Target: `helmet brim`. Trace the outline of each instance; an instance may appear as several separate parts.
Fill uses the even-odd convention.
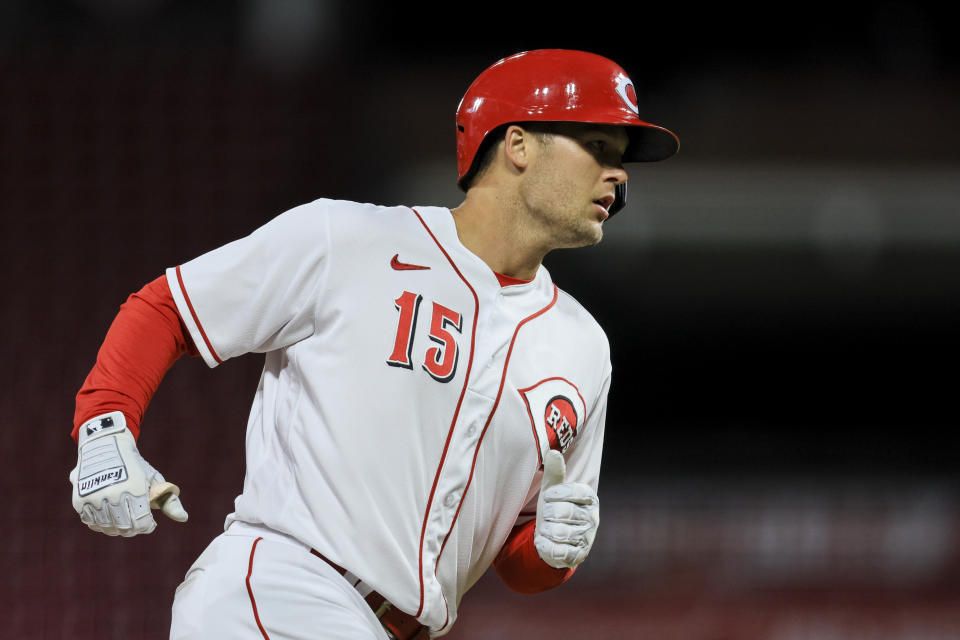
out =
[[[654,162],[664,160],[676,154],[679,148],[679,139],[674,133],[663,127],[648,123],[642,122],[635,124],[631,123],[625,129],[629,139],[629,143],[623,157],[623,162]]]

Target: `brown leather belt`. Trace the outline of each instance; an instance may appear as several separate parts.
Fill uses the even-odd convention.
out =
[[[395,640],[429,640],[429,629],[423,625],[413,616],[402,611],[394,606],[376,591],[371,591],[365,598],[365,600],[381,623],[388,632]],[[310,552],[324,561],[343,576],[347,573],[346,569],[329,560],[321,553],[311,548]]]

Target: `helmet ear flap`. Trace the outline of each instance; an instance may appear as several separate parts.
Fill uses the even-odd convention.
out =
[[[608,211],[609,215],[612,216],[624,208],[627,197],[627,183],[623,182],[615,186],[615,199]]]

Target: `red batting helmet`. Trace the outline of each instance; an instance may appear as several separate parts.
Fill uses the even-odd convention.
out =
[[[640,120],[635,86],[623,69],[611,60],[596,54],[576,50],[543,49],[519,53],[499,61],[482,72],[470,86],[461,101],[456,114],[457,138],[458,186],[465,188],[465,177],[472,175],[481,145],[488,134],[500,125],[530,121],[577,122],[618,125],[624,126],[630,141],[623,158],[623,162],[646,162],[663,160],[676,153],[679,143],[677,136],[665,128]],[[626,199],[626,184],[618,185],[616,201],[610,210],[611,215],[622,208]]]

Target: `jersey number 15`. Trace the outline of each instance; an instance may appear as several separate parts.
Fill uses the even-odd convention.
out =
[[[425,353],[422,368],[437,381],[447,383],[455,376],[459,355],[458,343],[448,329],[452,329],[462,334],[462,315],[434,301],[429,339],[437,344],[428,348]],[[398,327],[393,351],[386,362],[390,366],[413,369],[411,357],[416,330],[418,312],[423,296],[405,290],[394,302],[399,315]]]

